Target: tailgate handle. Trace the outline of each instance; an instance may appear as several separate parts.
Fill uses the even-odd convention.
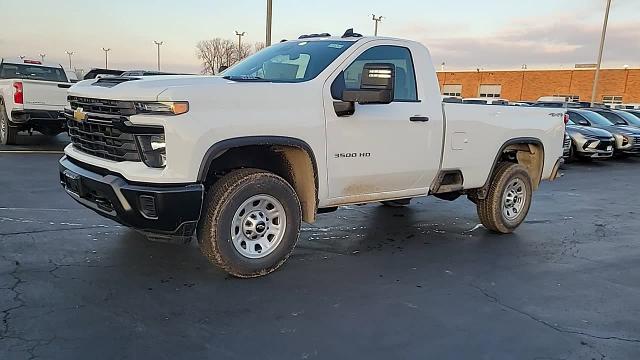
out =
[[[410,121],[415,122],[427,122],[429,121],[429,117],[423,116],[412,116],[411,118],[410,116]]]
[[[69,84],[58,84],[57,86],[60,88],[69,88],[72,86]]]

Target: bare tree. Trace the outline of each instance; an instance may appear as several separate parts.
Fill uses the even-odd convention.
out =
[[[224,59],[224,49],[223,44],[224,40],[220,38],[215,38],[213,39],[200,41],[196,46],[196,55],[202,62],[202,66],[203,68],[202,73],[207,74],[215,74],[223,63]]]
[[[237,42],[231,40],[219,38],[200,41],[196,46],[196,55],[202,62],[202,74],[216,74],[222,65],[228,67],[265,47],[263,43],[250,44],[245,42],[239,50]]]
[[[254,53],[256,53],[265,48],[266,47],[264,42],[258,42],[254,44]]]

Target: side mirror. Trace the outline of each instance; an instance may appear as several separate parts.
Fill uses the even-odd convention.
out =
[[[357,102],[361,104],[388,104],[394,101],[394,96],[395,70],[395,65],[388,63],[366,63],[363,68],[360,89],[354,90],[344,90],[342,93],[342,100],[346,102]]]
[[[224,71],[229,68],[229,66],[223,65],[219,67],[218,71],[219,73]]]
[[[578,124],[584,126],[588,126],[590,125],[588,121],[584,120],[580,120],[579,119]]]

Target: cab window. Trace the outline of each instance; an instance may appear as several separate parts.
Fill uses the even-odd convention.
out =
[[[404,47],[383,45],[370,48],[363,53],[348,67],[344,70],[343,74],[335,80],[341,84],[333,84],[341,86],[332,86],[332,94],[335,99],[340,98],[341,90],[348,89],[359,89],[364,65],[368,63],[392,63],[395,67],[394,101],[400,102],[405,101],[418,101],[416,80],[414,66],[411,55],[410,50]]]

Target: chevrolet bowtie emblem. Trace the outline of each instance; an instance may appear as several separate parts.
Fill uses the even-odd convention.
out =
[[[84,122],[86,119],[87,121],[87,115],[83,110],[83,108],[79,107],[74,110],[73,115],[74,120],[78,122]]]

